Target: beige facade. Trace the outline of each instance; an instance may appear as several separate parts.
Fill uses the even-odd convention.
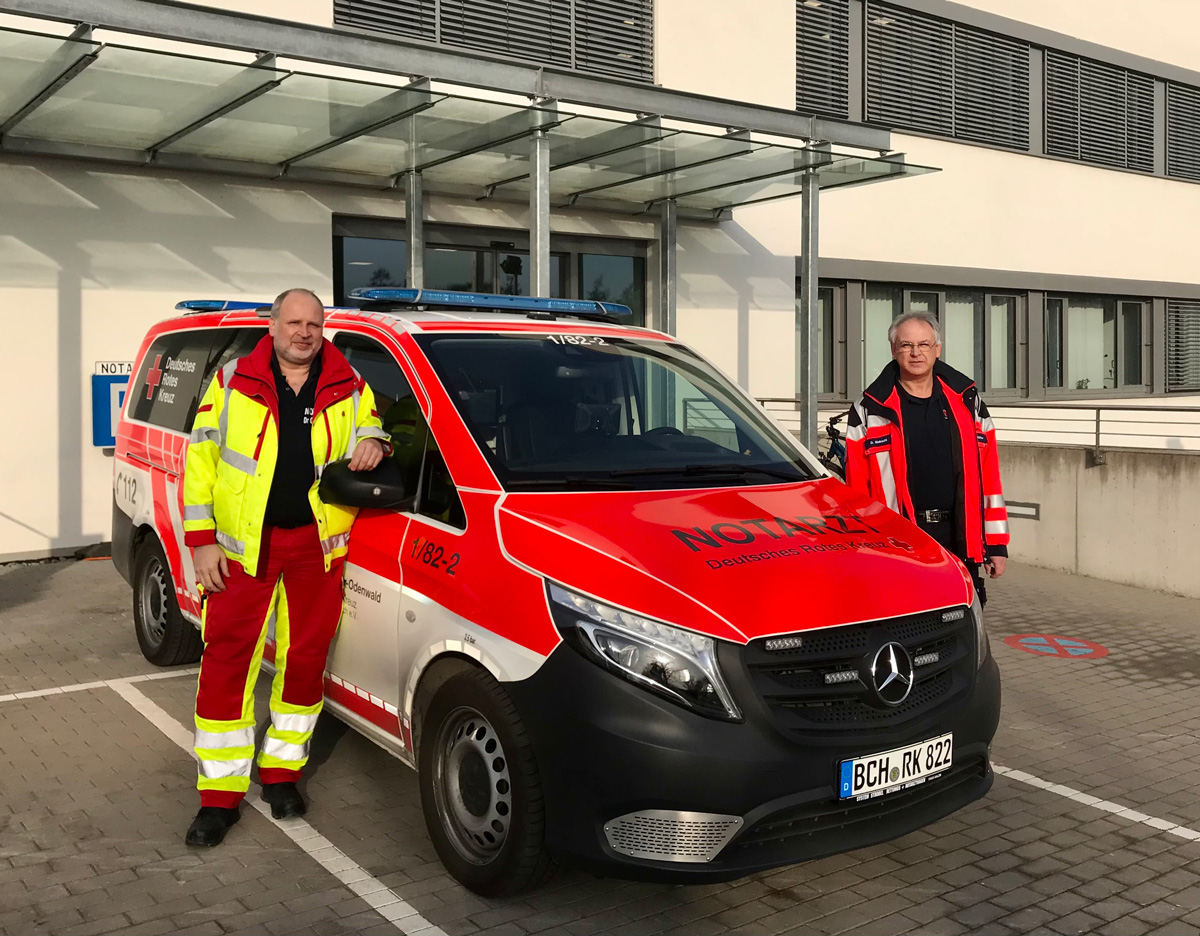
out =
[[[403,193],[136,168],[11,154],[0,156],[0,307],[9,354],[0,385],[5,399],[4,434],[15,443],[0,465],[0,558],[34,557],[106,540],[110,532],[112,458],[92,445],[90,379],[99,361],[132,361],[148,324],[169,316],[176,300],[203,297],[268,299],[283,288],[303,284],[329,298],[334,281],[332,224],[335,216],[404,218]],[[821,201],[821,256],[825,259],[1187,284],[1200,283],[1194,252],[1194,219],[1200,215],[1200,185],[896,132],[892,144],[912,162],[941,168],[933,175],[828,193]],[[678,333],[758,397],[791,397],[795,387],[795,261],[800,252],[800,202],[787,200],[741,209],[723,222],[680,221],[678,236]],[[795,102],[795,0],[656,0],[655,81],[666,87],[790,110]],[[1126,4],[1105,0],[1047,3],[1036,0],[970,0],[966,5],[1183,68],[1200,62],[1200,7],[1186,0]],[[551,221],[556,232],[646,241],[650,322],[654,322],[658,227],[654,219],[556,210]],[[523,205],[428,196],[427,222],[519,230],[529,222]],[[288,2],[209,3],[207,5],[331,27],[332,0]]]

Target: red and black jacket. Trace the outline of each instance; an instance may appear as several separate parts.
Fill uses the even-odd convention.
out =
[[[951,434],[956,467],[957,490],[955,500],[956,541],[962,544],[967,558],[977,563],[989,556],[1006,556],[1010,537],[1007,512],[1001,488],[994,424],[972,380],[938,359],[933,371],[952,413],[957,431]],[[911,520],[915,513],[908,487],[907,463],[898,384],[900,366],[894,361],[889,363],[849,412],[846,435],[846,483]]]

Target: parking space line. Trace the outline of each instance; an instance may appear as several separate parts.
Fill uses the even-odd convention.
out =
[[[423,918],[417,910],[363,868],[315,829],[303,818],[276,820],[270,815],[270,806],[260,799],[258,786],[253,784],[247,802],[336,878],[406,936],[446,936],[443,931]],[[105,681],[104,685],[110,687],[173,742],[194,757],[192,733],[156,703],[134,686],[135,682],[144,681],[143,676]]]
[[[1130,807],[1102,799],[1064,785],[1050,782],[1020,770],[1009,768],[993,763],[993,770],[998,774],[1019,782],[1059,795],[1083,805],[1090,806],[1128,820],[1188,841],[1200,841],[1200,832],[1189,827],[1143,813]]]
[[[102,688],[110,687],[114,680],[100,680],[38,690],[29,690],[16,693],[0,694],[0,703],[9,701],[30,699]],[[188,675],[196,675],[199,671],[198,667],[179,670],[173,670],[125,677],[121,677],[119,681],[130,682],[140,682],[175,678]]]

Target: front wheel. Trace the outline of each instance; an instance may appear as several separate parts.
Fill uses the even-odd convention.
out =
[[[418,763],[422,807],[429,833],[443,864],[462,885],[486,897],[507,896],[538,884],[550,870],[551,862],[544,845],[544,806],[540,778],[532,748],[516,711],[504,688],[485,671],[472,668],[453,677],[437,688],[423,716]]]
[[[160,544],[153,535],[149,535],[138,547],[134,562],[133,583],[133,613],[136,636],[142,652],[147,660],[161,667],[195,662],[200,658],[203,647],[199,631],[181,615],[174,592],[174,585],[169,566]]]

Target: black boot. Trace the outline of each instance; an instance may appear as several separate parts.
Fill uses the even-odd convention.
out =
[[[230,808],[202,806],[188,828],[185,839],[186,845],[197,846],[216,846],[222,842],[229,828],[239,820],[240,816],[238,808]]]
[[[297,789],[296,782],[263,783],[262,790],[263,799],[271,806],[272,816],[276,819],[283,819],[299,817],[304,815],[307,809],[305,801]]]

